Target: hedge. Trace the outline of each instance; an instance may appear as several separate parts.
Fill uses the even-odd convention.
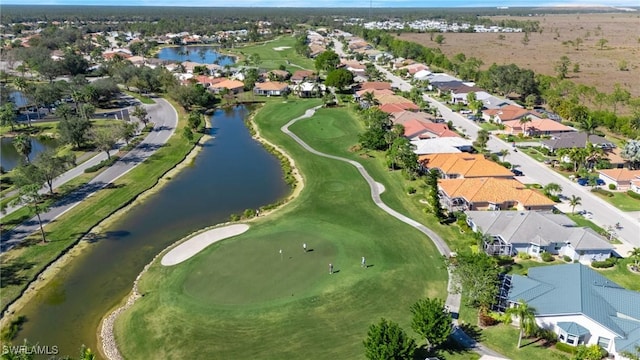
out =
[[[106,159],[95,165],[87,168],[83,171],[86,173],[90,173],[95,172],[99,170],[104,167],[108,167],[112,165],[121,158],[118,156],[111,156],[111,158],[110,159]]]
[[[563,352],[571,354],[575,354],[577,352],[577,348],[576,347],[565,343],[559,342],[555,344],[556,349]]]
[[[631,190],[629,190],[625,193],[631,197],[635,199],[640,200],[640,194],[635,192]]]

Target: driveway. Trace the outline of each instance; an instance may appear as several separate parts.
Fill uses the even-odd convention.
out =
[[[176,111],[166,100],[158,98],[156,104],[145,106],[148,112],[150,120],[155,123],[154,128],[141,143],[122,158],[92,180],[57,203],[47,212],[41,215],[43,224],[51,222],[77,205],[83,200],[117,180],[145,160],[166,143],[177,127],[178,116]],[[39,230],[37,218],[33,217],[10,231],[2,233],[0,240],[0,250],[5,251],[19,243],[32,233]],[[83,173],[85,168],[101,161],[99,155],[69,171],[56,180],[65,182]],[[106,154],[102,153],[103,157],[106,158]]]

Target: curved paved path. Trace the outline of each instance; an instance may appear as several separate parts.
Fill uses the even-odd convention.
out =
[[[52,206],[48,212],[41,214],[43,226],[51,222],[76,206],[82,201],[115,181],[151,156],[156,151],[165,144],[174,132],[178,121],[178,115],[175,109],[165,99],[157,98],[154,105],[146,106],[151,121],[155,122],[154,128],[139,145],[89,182]],[[5,251],[19,243],[31,234],[39,230],[37,217],[33,217],[10,231],[3,232],[0,239],[0,251]],[[80,175],[79,171],[75,176]]]
[[[383,185],[375,181],[361,164],[356,161],[337,156],[326,154],[316,150],[307,144],[299,137],[288,128],[298,121],[312,117],[317,109],[323,106],[317,106],[306,111],[305,114],[290,121],[281,127],[281,131],[292,138],[307,151],[319,156],[349,163],[356,168],[368,184],[371,190],[371,196],[375,204],[390,215],[403,222],[417,229],[429,237],[435,245],[441,255],[448,257],[451,252],[445,241],[438,235],[430,229],[418,222],[392,209],[381,200],[380,196],[384,189]],[[503,358],[505,357],[481,345],[464,333],[462,329],[457,326],[457,318],[461,301],[460,294],[453,293],[453,287],[451,274],[449,272],[448,293],[445,304],[454,317],[454,330],[451,336],[458,342],[482,355],[490,355]]]

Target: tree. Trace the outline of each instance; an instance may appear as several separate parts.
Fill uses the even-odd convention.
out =
[[[445,40],[445,39],[444,35],[440,34],[438,34],[434,39],[435,42],[439,45],[443,44]]]
[[[473,144],[474,146],[478,148],[481,153],[484,153],[486,149],[487,144],[489,140],[489,133],[488,131],[484,129],[480,129],[477,133],[477,137]]]
[[[132,122],[121,122],[123,123],[119,123],[119,127],[118,131],[119,133],[119,137],[124,139],[126,144],[129,145],[129,141],[135,137],[136,136],[136,132],[138,127],[136,123]]]
[[[72,166],[75,164],[75,156],[72,154],[65,156],[57,156],[54,150],[47,150],[37,155],[33,163],[33,164],[37,169],[40,182],[44,182],[48,187],[51,194],[53,194],[53,180],[62,174]]]
[[[629,140],[624,146],[620,154],[621,157],[626,160],[629,164],[629,169],[640,169],[640,140]]]
[[[529,306],[524,300],[521,300],[513,306],[507,309],[505,313],[510,319],[516,318],[518,322],[519,331],[519,337],[517,346],[518,350],[521,346],[522,335],[531,336],[536,333],[538,327],[535,320],[535,316],[534,309]]]
[[[509,149],[505,149],[507,148],[500,150],[500,155],[502,158],[502,162],[505,162],[506,156],[510,153]]]
[[[608,42],[608,40],[604,38],[602,38],[598,40],[596,44],[600,50],[603,50],[605,46]]]
[[[354,76],[351,72],[345,69],[337,69],[329,71],[325,81],[325,85],[334,87],[339,90],[341,90],[353,83]]]
[[[340,63],[340,58],[338,54],[331,50],[328,50],[318,55],[315,60],[315,68],[319,71],[323,70],[328,72],[335,69]]]
[[[576,347],[576,351],[575,355],[573,359],[576,360],[600,360],[606,356],[606,351],[597,344],[593,344],[588,346],[581,344]]]
[[[88,138],[89,132],[92,125],[89,120],[78,117],[72,117],[68,119],[63,119],[58,123],[58,127],[62,140],[67,143],[73,144],[77,148],[81,148]]]
[[[47,242],[44,230],[42,224],[41,213],[46,212],[48,208],[44,200],[44,198],[39,192],[41,185],[35,184],[29,184],[20,187],[19,190],[18,197],[10,203],[13,205],[26,205],[29,209],[35,213],[37,217],[42,238],[42,242],[43,244]]]
[[[620,84],[616,83],[614,86],[614,90],[609,96],[609,100],[613,107],[613,113],[616,114],[617,112],[617,108],[618,104],[626,104],[630,100],[631,96],[630,92],[627,90],[622,88]]]
[[[566,78],[568,71],[570,63],[571,65],[570,59],[566,56],[562,56],[559,61],[556,65],[555,69],[558,75],[558,78],[562,80]]]
[[[489,309],[494,303],[498,294],[498,277],[499,271],[496,259],[482,252],[478,253],[467,253],[463,252],[456,255],[455,262],[450,260],[449,264],[455,285],[455,291],[459,293],[463,288],[467,297],[467,301],[469,305],[484,310]]]
[[[116,144],[119,138],[120,134],[118,127],[114,125],[106,126],[91,129],[91,138],[93,142],[97,149],[104,151],[107,155],[108,159],[110,159],[110,150],[112,150]]]
[[[32,150],[32,146],[31,139],[28,135],[22,134],[18,134],[20,135],[15,136],[13,140],[13,145],[18,153],[18,154],[22,155],[24,159],[28,162],[30,162],[29,155]]]
[[[14,128],[17,123],[15,108],[13,102],[6,102],[0,109],[0,126],[10,126],[12,131],[14,131]]]
[[[190,127],[186,127],[183,129],[183,133],[182,136],[189,142],[193,142],[194,138],[194,136],[193,132]]]
[[[428,174],[426,182],[429,187],[429,195],[428,202],[434,214],[439,221],[442,221],[446,219],[446,215],[444,211],[440,202],[439,192],[438,187],[438,180],[440,177],[438,170],[432,169]]]
[[[440,345],[446,341],[451,332],[452,316],[445,308],[444,303],[441,299],[428,299],[421,299],[411,306],[410,310],[413,315],[412,322],[412,327],[415,332],[423,336],[426,340],[428,345],[428,350]]]
[[[554,196],[561,192],[562,190],[562,186],[556,183],[549,183],[543,187],[543,193],[547,195],[548,196]]]
[[[595,130],[598,126],[599,125],[597,120],[593,117],[589,115],[579,121],[579,127],[584,130],[589,134],[593,134]]]
[[[376,98],[373,92],[369,91],[366,91],[362,96],[362,100],[368,104],[370,106],[374,106],[379,104],[379,102]]]
[[[531,122],[532,120],[530,116],[524,116],[519,119],[519,124],[522,125],[523,131],[522,129],[522,134],[527,137],[526,124]]]
[[[575,214],[575,207],[579,205],[581,205],[581,197],[574,195],[573,194],[569,200],[569,204],[572,208],[572,214]]]
[[[140,120],[143,124],[146,127],[149,121],[148,113],[145,107],[138,105],[137,104],[132,112],[132,115]]]
[[[203,122],[202,114],[198,112],[193,111],[189,113],[188,122],[189,127],[194,131],[200,131],[200,127],[202,126]]]
[[[382,318],[378,324],[372,324],[369,328],[367,337],[363,342],[365,349],[365,356],[371,360],[407,360],[412,359],[416,346],[414,339],[410,338],[398,324]]]

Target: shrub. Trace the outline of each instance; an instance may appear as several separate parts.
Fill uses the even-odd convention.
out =
[[[563,258],[564,261],[568,263],[572,262],[572,261],[571,257],[570,257],[566,255],[564,255]]]
[[[600,188],[596,188],[591,190],[591,192],[597,193],[603,195],[607,197],[613,197],[614,195],[613,193],[607,190],[606,190]]]
[[[560,169],[564,171],[572,171],[574,170],[574,166],[573,163],[568,163],[562,162],[560,165]]]
[[[554,258],[552,254],[547,252],[545,252],[541,253],[541,259],[545,262],[550,262],[554,260]]]
[[[86,173],[92,173],[97,171],[104,167],[108,167],[110,166],[118,160],[119,160],[119,156],[113,156],[109,159],[106,159],[95,165],[87,168],[83,171]]]
[[[565,343],[559,342],[555,344],[556,349],[563,352],[571,354],[575,354],[577,352],[577,348],[571,345]]]
[[[481,310],[478,316],[480,326],[493,326],[497,324],[499,320],[494,319],[491,315]]]
[[[608,187],[610,190],[616,190],[616,185],[614,184],[609,184]]]
[[[502,266],[507,265],[513,264],[514,261],[512,257],[508,255],[498,255],[497,258],[498,265]]]
[[[412,186],[408,186],[407,188],[407,192],[408,194],[412,194],[416,193],[416,188]]]
[[[631,190],[629,190],[625,193],[631,197],[635,199],[640,200],[640,194],[635,192]]]
[[[517,256],[518,256],[518,258],[523,260],[527,260],[531,258],[531,255],[527,254],[529,253],[523,252],[519,252]]]
[[[593,261],[590,265],[594,268],[610,268],[614,266],[616,262],[617,261],[613,258],[610,258],[604,261]],[[614,260],[609,260],[612,259]]]
[[[537,335],[539,337],[543,339],[548,343],[556,343],[557,341],[557,335],[553,330],[549,329],[542,328],[538,328]]]

